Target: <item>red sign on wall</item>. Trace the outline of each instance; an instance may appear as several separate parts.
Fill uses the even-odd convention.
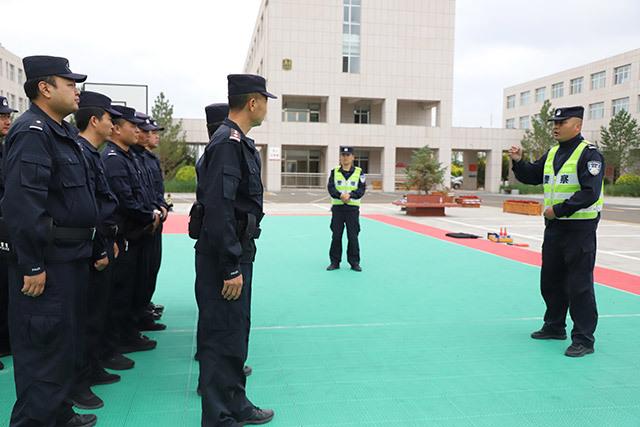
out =
[[[470,164],[469,165],[469,169],[468,167],[469,172],[477,172],[478,168],[478,165],[474,163]]]

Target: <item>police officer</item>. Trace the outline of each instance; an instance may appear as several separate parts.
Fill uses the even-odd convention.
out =
[[[598,317],[595,298],[593,276],[596,253],[596,232],[603,203],[603,183],[604,161],[602,154],[590,143],[582,137],[581,132],[584,107],[557,108],[552,117],[554,138],[559,144],[553,147],[539,159],[531,163],[522,160],[522,149],[514,145],[509,152],[513,164],[513,171],[520,182],[533,185],[544,184],[545,228],[542,252],[541,292],[546,305],[544,324],[541,329],[530,334],[533,339],[551,339],[566,340],[566,315],[568,310],[574,323],[571,335],[572,343],[564,353],[570,357],[580,357],[594,352],[594,335]]]
[[[267,92],[264,77],[245,75],[228,75],[229,116],[216,131],[197,165],[198,184],[197,201],[202,204],[204,214],[198,240],[196,244],[196,294],[199,310],[199,338],[200,382],[202,389],[202,426],[235,426],[266,423],[274,417],[274,411],[257,408],[246,396],[246,378],[243,371],[248,351],[253,263],[255,255],[255,240],[259,235],[259,224],[263,214],[263,193],[260,157],[253,140],[246,136],[251,129],[261,124],[267,112],[267,99],[276,97]]]
[[[118,227],[115,218],[115,210],[117,206],[117,199],[108,186],[99,149],[112,134],[113,126],[112,119],[122,115],[111,107],[111,99],[104,95],[95,92],[85,91],[80,94],[79,110],[74,113],[75,122],[80,132],[77,139],[86,157],[90,179],[94,186],[99,215],[96,235],[93,244],[93,253],[90,262],[90,277],[86,294],[83,299],[83,321],[81,325],[84,333],[83,350],[83,359],[70,398],[74,405],[83,409],[95,409],[103,406],[103,401],[91,391],[90,385],[111,384],[120,381],[120,376],[108,373],[100,364],[103,354],[111,354],[110,349],[106,349],[107,342],[104,329],[110,307],[112,266],[118,251],[115,241]]]
[[[0,358],[11,354],[10,348],[8,322],[8,299],[7,266],[5,254],[0,253]],[[7,98],[0,96],[0,142],[2,142],[9,131],[12,119],[12,114],[18,111],[9,107]],[[4,190],[0,176],[0,200]],[[5,367],[0,360],[0,371]],[[2,153],[0,149],[0,172],[1,166]]]
[[[162,254],[162,234],[163,228],[162,224],[167,220],[169,211],[171,207],[164,196],[164,179],[159,156],[152,151],[158,149],[160,142],[160,132],[164,131],[164,127],[160,126],[155,119],[151,117],[150,122],[151,128],[149,140],[144,154],[148,158],[151,174],[151,178],[157,201],[162,214],[162,222],[153,237],[154,238],[153,249],[150,264],[150,287],[146,296],[147,309],[151,313],[154,320],[159,320],[162,316],[164,309],[163,305],[153,303],[152,299],[157,286],[157,277],[161,266]]]
[[[14,360],[17,399],[12,412],[10,426],[94,426],[97,416],[76,414],[66,399],[73,383],[78,354],[78,309],[79,295],[89,278],[89,264],[97,215],[96,203],[82,151],[75,140],[76,131],[62,119],[78,109],[78,91],[75,83],[85,81],[86,76],[72,73],[65,58],[46,56],[32,56],[22,59],[26,75],[25,92],[32,104],[29,109],[16,120],[5,140],[4,176],[5,188],[2,209],[16,259],[9,264],[9,316],[11,344]]]
[[[330,228],[332,232],[332,239],[330,249],[330,264],[327,268],[328,271],[339,269],[342,256],[342,237],[346,224],[348,241],[347,252],[347,260],[351,266],[351,269],[358,272],[362,271],[360,264],[360,254],[358,236],[360,231],[359,216],[359,210],[361,199],[364,195],[366,190],[365,176],[360,167],[354,166],[354,155],[352,147],[340,147],[340,165],[330,172],[327,188],[332,200],[332,216]]]
[[[136,155],[131,148],[137,144],[139,132],[138,126],[143,122],[135,116],[135,109],[123,106],[113,106],[122,116],[115,119],[111,141],[107,143],[102,157],[109,186],[118,199],[118,206],[116,213],[118,224],[122,224],[122,231],[117,241],[120,252],[114,264],[113,281],[114,308],[109,326],[118,332],[118,353],[125,353],[151,350],[156,347],[157,342],[141,335],[137,328],[136,315],[134,311],[134,301],[136,289],[138,285],[138,265],[140,260],[144,236],[159,226],[161,219],[161,212],[150,208],[144,186],[143,174]],[[112,362],[103,359],[103,366],[109,368]],[[121,359],[116,352],[113,357]],[[116,359],[115,364],[120,364]]]
[[[151,117],[141,112],[135,112],[136,118],[140,119],[138,139],[137,144],[131,146],[131,150],[134,154],[140,168],[143,185],[142,189],[145,194],[145,208],[152,210],[157,210],[161,212],[161,222],[158,227],[142,235],[140,239],[140,258],[137,264],[137,283],[134,298],[134,311],[138,329],[142,331],[158,331],[166,329],[166,325],[155,322],[154,311],[150,308],[151,296],[155,288],[160,265],[158,243],[161,239],[162,225],[167,216],[166,202],[164,200],[164,194],[160,195],[157,189],[158,184],[155,182],[159,171],[159,160],[147,149],[151,139],[151,132],[156,128],[151,123]]]
[[[205,110],[207,129],[209,139],[211,139],[215,132],[228,116],[229,108],[228,103],[215,103],[206,106]],[[243,368],[244,375],[248,377],[252,374],[252,368],[246,364]],[[200,345],[198,336],[197,341],[197,349],[199,349]],[[201,388],[198,386],[198,393],[201,394]],[[195,359],[198,360],[198,354],[196,351]],[[204,159],[204,155],[203,157],[200,159]]]

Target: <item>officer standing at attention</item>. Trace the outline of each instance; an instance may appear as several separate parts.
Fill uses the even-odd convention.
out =
[[[354,156],[352,147],[340,147],[340,165],[330,172],[327,188],[332,200],[332,216],[330,228],[332,232],[332,239],[330,249],[330,264],[327,268],[328,271],[339,269],[342,256],[342,237],[346,224],[348,241],[347,252],[347,260],[351,266],[351,269],[358,272],[362,271],[360,264],[360,253],[358,235],[360,231],[359,216],[359,210],[361,199],[364,195],[366,190],[365,176],[360,167],[354,166]]]
[[[117,242],[121,250],[115,263],[113,275],[114,303],[109,328],[118,332],[117,352],[103,362],[103,367],[120,366],[122,370],[127,368],[118,353],[126,353],[152,350],[157,346],[157,342],[141,335],[137,328],[136,318],[134,310],[134,300],[138,279],[138,265],[140,261],[143,236],[160,225],[161,213],[149,208],[146,190],[143,189],[142,172],[135,154],[131,148],[137,144],[139,132],[138,126],[142,121],[135,117],[135,109],[123,106],[113,106],[122,116],[114,120],[114,127],[112,135],[112,141],[108,142],[103,152],[102,157],[109,186],[118,199],[118,207],[116,211],[118,223],[122,225],[122,232]]]
[[[167,329],[165,324],[155,322],[153,309],[150,311],[151,293],[155,288],[159,266],[158,253],[158,234],[161,233],[162,223],[166,219],[167,211],[163,196],[159,196],[156,188],[154,170],[156,158],[147,150],[151,137],[151,132],[156,128],[152,124],[149,116],[139,111],[134,114],[141,122],[138,126],[139,131],[137,143],[131,147],[139,166],[143,185],[142,189],[145,194],[145,207],[150,210],[161,212],[161,222],[158,227],[149,230],[142,235],[140,239],[141,248],[139,261],[137,263],[137,279],[134,301],[134,310],[137,326],[140,331],[158,331]]]
[[[198,184],[196,196],[203,209],[202,225],[196,245],[196,295],[199,311],[199,337],[200,383],[202,390],[202,426],[237,426],[267,423],[274,417],[274,411],[257,408],[246,396],[246,378],[243,370],[248,354],[253,263],[256,249],[254,240],[259,237],[259,226],[263,213],[263,192],[260,157],[253,140],[246,136],[251,129],[261,124],[267,114],[267,99],[276,97],[266,91],[266,80],[259,75],[228,75],[229,116],[216,131],[197,165]]]
[[[100,360],[104,354],[109,354],[113,352],[106,349],[105,326],[110,306],[113,264],[119,248],[114,244],[118,229],[115,219],[115,211],[117,207],[117,200],[108,185],[99,149],[112,134],[113,126],[112,120],[122,115],[111,106],[111,98],[96,92],[85,91],[80,94],[79,110],[74,113],[75,122],[80,132],[77,139],[86,157],[90,179],[93,183],[98,207],[98,224],[93,244],[93,253],[90,263],[90,277],[86,293],[82,299],[83,319],[81,326],[84,338],[83,343],[83,358],[70,399],[76,407],[83,409],[97,409],[104,405],[102,400],[92,392],[90,385],[111,384],[120,381],[120,376],[108,373],[100,364]]]
[[[89,278],[89,259],[92,253],[92,243],[98,212],[83,153],[75,140],[76,130],[62,119],[78,109],[79,93],[75,83],[85,81],[87,76],[72,73],[65,58],[46,56],[31,56],[22,59],[27,79],[24,85],[25,93],[31,101],[31,107],[15,121],[5,141],[4,176],[5,188],[2,209],[15,257],[9,264],[9,315],[11,346],[14,358],[15,378],[17,399],[11,417],[10,426],[94,426],[97,416],[75,414],[67,398],[74,381],[79,347],[78,302],[82,288],[87,286]]]
[[[603,182],[604,158],[597,148],[582,137],[581,132],[584,107],[557,108],[549,120],[554,122],[553,136],[558,143],[539,159],[531,163],[522,160],[522,148],[515,146],[511,147],[509,154],[513,162],[513,170],[518,180],[527,184],[544,185],[545,225],[544,240],[542,250],[541,291],[546,307],[543,327],[530,335],[535,339],[566,339],[566,315],[568,309],[574,324],[571,335],[572,343],[564,353],[570,357],[581,357],[594,352],[594,335],[598,317],[594,289],[593,275],[596,253],[596,232],[603,203]]]
[[[6,258],[8,255],[3,253],[5,250],[0,247],[0,275],[0,358],[11,354],[10,348],[8,322],[8,303],[7,262]],[[0,144],[9,131],[12,120],[12,114],[18,111],[9,107],[7,98],[0,96]],[[4,191],[4,187],[0,176],[0,200]],[[1,172],[2,155],[2,151],[0,148],[0,170]],[[4,369],[4,364],[0,361],[0,370]]]

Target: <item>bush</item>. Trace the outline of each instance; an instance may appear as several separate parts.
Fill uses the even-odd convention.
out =
[[[625,174],[625,175],[620,176],[616,182],[614,183],[617,185],[633,185],[640,186],[640,176],[636,175],[629,174]]]
[[[194,166],[183,166],[178,169],[175,179],[178,181],[185,182],[195,181],[196,175],[196,171]]]
[[[196,190],[196,182],[195,178],[190,181],[178,181],[177,179],[165,181],[165,193],[194,193]]]
[[[519,183],[515,183],[508,186],[502,186],[501,188],[506,191],[504,192],[511,193],[512,190],[517,189],[519,192],[519,194],[527,195],[528,194],[542,194],[544,193],[542,185],[530,185]]]
[[[635,197],[640,197],[640,183],[635,184],[619,184],[607,186],[605,184],[605,196],[612,196]]]
[[[451,168],[451,176],[456,177],[460,176],[462,175],[464,170],[463,167],[452,163]]]

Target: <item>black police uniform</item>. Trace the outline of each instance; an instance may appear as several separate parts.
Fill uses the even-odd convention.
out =
[[[69,403],[65,401],[73,382],[78,355],[79,332],[77,315],[79,310],[79,292],[87,285],[89,272],[87,260],[91,257],[92,249],[91,241],[98,215],[95,197],[82,151],[75,140],[76,132],[66,123],[58,124],[34,104],[14,124],[6,140],[4,166],[5,192],[2,202],[2,210],[16,257],[9,265],[10,303],[9,315],[17,397],[11,419],[11,426],[52,426],[66,423],[74,414]],[[46,271],[46,286],[43,294],[35,298],[21,294],[24,275],[32,276]]]
[[[151,289],[155,290],[155,283],[159,269],[158,250],[158,241],[157,234],[162,232],[159,226],[155,232],[149,231],[144,233],[139,240],[141,246],[139,262],[137,264],[137,283],[134,296],[134,310],[137,326],[142,327],[153,323],[153,314],[149,310],[149,304],[151,300]],[[151,211],[158,210],[162,204],[158,197],[153,174],[153,168],[154,160],[148,156],[146,148],[139,145],[135,145],[130,148],[139,167],[146,209]]]
[[[145,296],[144,302],[146,308],[150,305],[157,286],[157,278],[161,266],[162,254],[162,237],[163,227],[161,223],[152,236],[152,248],[150,252],[149,269],[149,287]],[[155,204],[159,207],[163,207],[168,211],[170,207],[164,197],[164,180],[161,165],[158,156],[149,150],[144,150],[143,155],[145,158],[145,162],[149,169],[152,188],[154,194]]]
[[[600,216],[595,219],[577,220],[563,219],[545,220],[544,240],[542,250],[541,291],[546,307],[543,330],[560,335],[565,333],[567,311],[569,311],[574,324],[571,336],[574,344],[580,344],[593,349],[595,331],[598,317],[594,289],[593,276],[596,254],[596,232]],[[595,146],[590,146],[582,152],[577,165],[579,182],[582,189],[564,202],[553,207],[556,217],[567,217],[579,210],[590,206],[598,200],[602,189],[604,170],[604,158]],[[512,168],[518,180],[527,184],[537,185],[543,183],[544,167],[548,152],[540,158],[532,163],[524,161],[514,162]],[[553,161],[554,175],[557,173],[583,139],[581,134],[568,141],[561,142]],[[597,174],[592,174],[587,166],[587,162],[599,162],[600,168]]]
[[[347,261],[352,266],[359,266],[360,262],[360,253],[358,236],[360,231],[359,214],[359,206],[343,204],[341,205],[332,205],[331,211],[332,215],[330,228],[332,232],[332,239],[330,249],[330,260],[332,266],[339,266],[342,258],[342,239],[345,226],[346,224],[348,242],[347,249]],[[358,188],[350,193],[352,199],[357,200],[362,198],[367,188],[363,172],[358,183]],[[334,169],[330,174],[327,187],[329,193],[332,198],[339,199],[341,194],[336,188],[335,184]],[[347,181],[355,171],[355,165],[348,171],[340,170]]]
[[[259,235],[258,227],[263,214],[263,193],[260,157],[252,139],[248,138],[232,120],[225,119],[222,125],[217,129],[197,166],[198,183],[197,199],[204,207],[203,225],[196,246],[196,295],[199,311],[199,337],[200,383],[202,388],[203,426],[236,426],[238,421],[250,416],[255,408],[245,394],[246,378],[243,371],[248,352],[253,264],[256,250],[254,239]],[[244,276],[241,297],[234,301],[225,300],[222,296],[223,281],[240,275]]]
[[[112,284],[113,266],[115,262],[114,244],[118,231],[118,226],[115,214],[118,203],[117,199],[109,187],[100,153],[92,144],[79,135],[78,142],[83,150],[89,166],[89,177],[94,183],[98,208],[98,223],[96,235],[93,244],[92,256],[89,264],[90,272],[89,284],[87,288],[85,316],[86,358],[79,374],[78,382],[80,386],[89,386],[93,376],[101,369],[100,361],[116,352],[112,340],[107,339],[105,335],[105,327],[112,305]],[[95,269],[94,262],[108,256],[109,263],[105,269],[101,271]]]
[[[112,142],[108,142],[102,156],[107,179],[109,186],[118,199],[118,207],[116,211],[116,217],[121,229],[117,242],[121,250],[119,256],[114,264],[113,281],[113,293],[114,309],[111,314],[110,325],[117,332],[120,352],[128,352],[126,348],[142,339],[137,329],[134,308],[134,299],[138,285],[138,267],[142,246],[142,238],[151,230],[154,217],[153,210],[149,208],[148,199],[143,187],[144,183],[141,169],[131,147],[127,152]]]
[[[5,249],[8,249],[8,236],[4,229],[4,239],[0,236],[0,357],[6,356],[10,354],[9,328],[8,325],[8,285],[7,254]],[[11,114],[19,111],[10,108],[6,97],[0,96],[0,114]],[[0,200],[4,192],[4,185],[2,179],[2,149],[0,149]],[[0,361],[0,371],[4,366]],[[0,136],[0,142],[4,139]]]

